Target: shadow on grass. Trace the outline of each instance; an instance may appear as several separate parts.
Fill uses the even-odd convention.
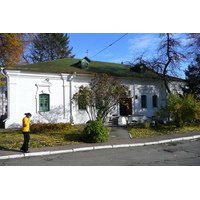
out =
[[[74,131],[70,133],[65,134],[64,137],[64,139],[67,141],[74,142],[89,143],[95,143],[93,142],[92,142],[90,136],[87,134],[83,134],[82,131],[76,131],[78,130]]]
[[[80,131],[76,131],[78,130],[74,131],[70,133],[68,133],[64,135],[64,139],[67,141],[76,142],[85,142],[85,140],[86,136]]]
[[[165,126],[154,126],[156,127],[151,127],[152,130],[159,132],[165,132],[163,133],[167,132],[165,133],[172,132],[176,131],[182,128],[178,128],[174,126],[167,126],[169,127]]]

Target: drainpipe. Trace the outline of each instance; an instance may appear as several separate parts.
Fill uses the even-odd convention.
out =
[[[7,118],[2,121],[5,122],[9,119],[9,110],[8,112],[9,109],[9,105],[8,107],[10,99],[9,95],[8,86],[8,82],[9,78],[7,74],[5,72],[4,68],[1,68],[1,72],[0,73],[7,78],[6,82],[7,88]]]
[[[63,117],[65,120],[66,116],[66,110],[65,107],[66,109],[65,102],[66,102],[65,99],[65,80],[63,74],[61,74],[61,77],[63,81]]]
[[[73,124],[74,123],[73,116],[72,101],[72,82],[76,77],[76,72],[74,72],[74,73],[70,75],[68,79],[70,84],[70,89],[69,93],[70,99],[70,123]]]
[[[134,95],[133,93],[134,106],[134,115],[136,115],[136,111],[135,113],[136,109],[136,104],[135,100],[136,102],[135,95],[136,97],[135,90],[135,84],[132,86],[134,87],[133,91]]]

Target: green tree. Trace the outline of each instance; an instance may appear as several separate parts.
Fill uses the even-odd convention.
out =
[[[38,33],[40,34],[36,34],[33,40],[32,47],[32,49],[30,53],[30,58],[34,63],[37,62],[41,62],[46,61],[59,59],[63,58],[72,57],[72,58],[76,55],[72,55],[72,49],[74,48],[69,48],[69,37],[67,34],[61,33]]]
[[[73,96],[73,100],[78,103],[81,107],[85,108],[91,121],[100,120],[104,122],[108,114],[120,103],[125,104],[124,99],[123,97],[127,97],[129,90],[127,86],[123,85],[121,81],[117,80],[110,76],[106,74],[103,74],[99,75],[95,75],[95,76],[92,80],[89,86],[82,86],[79,88],[79,92],[78,92]]]
[[[197,55],[196,61],[195,63],[191,63],[191,65],[189,65],[187,70],[185,71],[186,79],[186,84],[184,88],[183,89],[184,93],[189,94],[194,94],[195,98],[196,98],[200,99],[200,54],[198,57]]]

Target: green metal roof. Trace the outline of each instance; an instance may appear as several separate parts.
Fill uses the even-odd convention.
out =
[[[81,61],[81,59],[69,58],[63,58],[65,59],[61,59],[50,61],[36,63],[24,65],[21,65],[8,68],[6,69],[17,70],[29,71],[42,72],[63,73],[71,73],[75,72],[78,74],[90,74],[101,73],[99,74],[105,73],[113,76],[124,77],[146,78],[148,78],[159,79],[160,77],[157,73],[151,70],[147,70],[143,73],[141,73],[135,72],[130,70],[131,66],[128,66],[124,64],[120,64],[114,63],[95,61],[91,61],[89,64],[89,68],[87,69],[82,69],[78,67],[75,65]]]

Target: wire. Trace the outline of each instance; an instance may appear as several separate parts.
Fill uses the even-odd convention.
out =
[[[99,54],[114,44],[127,35],[129,33],[127,33],[125,34],[115,41],[100,51],[91,57],[92,58]]]

